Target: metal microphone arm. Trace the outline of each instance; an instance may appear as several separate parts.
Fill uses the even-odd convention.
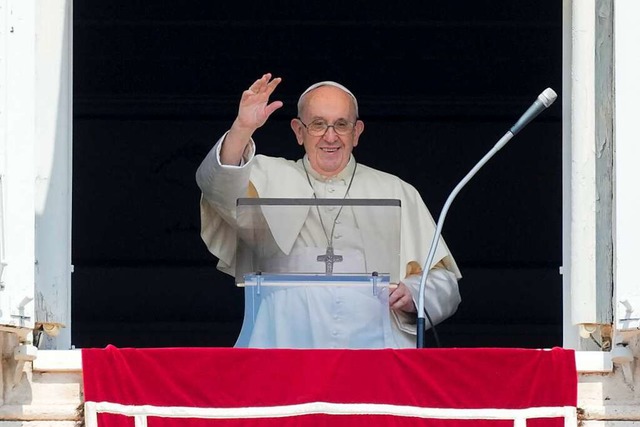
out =
[[[418,297],[417,340],[417,348],[425,348],[425,341],[425,290],[427,277],[433,261],[445,218],[451,204],[459,192],[478,171],[498,151],[518,132],[542,111],[550,106],[555,100],[557,96],[553,89],[548,88],[540,94],[538,98],[525,114],[521,118],[467,174],[458,184],[451,193],[447,199],[438,218],[436,229],[432,240],[427,258],[423,267],[420,284]]]
[[[514,136],[509,130],[495,145],[474,167],[453,190],[446,201],[439,216],[435,232],[430,247],[429,253],[423,268],[420,284],[418,302],[417,337],[417,348],[424,348],[425,316],[425,303],[424,298],[426,281],[433,261],[445,218],[451,204],[459,192],[484,164]]]

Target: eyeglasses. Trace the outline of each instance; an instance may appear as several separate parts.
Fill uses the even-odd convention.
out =
[[[308,133],[312,136],[323,136],[327,132],[328,128],[332,127],[337,134],[343,136],[348,134],[354,129],[355,123],[342,119],[337,120],[334,124],[330,125],[324,120],[320,119],[313,120],[312,122],[307,125],[298,117],[297,118],[307,130]]]

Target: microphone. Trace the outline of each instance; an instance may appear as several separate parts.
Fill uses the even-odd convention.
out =
[[[550,88],[548,88],[543,91],[529,108],[511,128],[510,131],[514,137],[519,132],[531,121],[552,104],[557,99],[557,94]]]
[[[445,203],[438,219],[435,232],[432,240],[427,258],[423,266],[423,271],[421,277],[418,297],[417,340],[417,348],[425,348],[425,315],[429,317],[425,307],[425,286],[429,271],[433,261],[445,218],[451,204],[459,192],[487,161],[530,122],[553,103],[557,97],[556,93],[552,88],[548,88],[543,91],[529,108],[482,159],[476,164],[458,184],[450,194]],[[432,322],[431,327],[436,327]]]

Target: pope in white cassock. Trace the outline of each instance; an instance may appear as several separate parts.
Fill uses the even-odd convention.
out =
[[[435,230],[433,219],[417,191],[399,178],[357,163],[352,153],[364,129],[364,123],[358,119],[358,105],[355,97],[346,87],[334,82],[320,82],[308,88],[298,100],[298,116],[290,122],[298,143],[305,148],[306,155],[298,161],[256,155],[252,136],[283,103],[268,100],[282,79],[266,74],[242,94],[237,117],[231,128],[215,145],[198,168],[196,179],[201,191],[201,236],[211,252],[219,259],[218,269],[231,275],[235,275],[237,230],[236,199],[250,197],[268,198],[395,199],[401,202],[399,263],[391,275],[403,279],[385,295],[383,310],[377,309],[370,298],[348,288],[326,288],[294,287],[269,294],[261,304],[251,325],[246,319],[236,346],[283,348],[396,348],[415,347],[418,291],[422,264],[426,258]],[[357,263],[366,264],[368,251],[364,235],[367,221],[350,208],[326,213],[315,207],[306,210],[303,220],[289,224],[274,236],[281,252],[288,255],[286,264],[298,259],[305,266],[286,265],[289,271],[308,271],[309,262],[319,263],[318,253],[329,255],[338,246],[344,249],[340,254],[342,261],[320,263],[322,271],[358,268]],[[446,245],[441,238],[426,284],[425,307],[431,321],[436,324],[455,313],[460,300],[457,280],[462,276]]]

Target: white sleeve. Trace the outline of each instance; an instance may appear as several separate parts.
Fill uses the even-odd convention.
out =
[[[226,136],[228,132],[226,132],[215,145],[213,151],[215,150],[217,164],[224,168],[239,168],[243,167],[247,164],[254,158],[255,154],[255,144],[252,138],[247,146],[246,146],[241,159],[240,165],[222,165],[220,158],[220,152]]]
[[[218,269],[233,276],[235,272],[236,231],[234,226],[236,219],[236,200],[240,197],[245,197],[249,184],[252,161],[254,157],[255,146],[252,140],[247,147],[240,166],[230,166],[222,165],[219,158],[220,148],[225,139],[226,133],[210,151],[200,165],[196,173],[196,181],[202,193],[200,201],[201,223],[201,236],[211,253],[219,258]]]
[[[226,135],[226,132],[217,142],[207,155],[198,168],[196,174],[196,181],[202,193],[203,198],[214,206],[221,207],[228,209],[235,205],[236,199],[242,195],[246,194],[249,181],[250,166],[255,155],[255,145],[252,139],[248,145],[247,145],[240,166],[224,165],[220,163],[220,151]]]

